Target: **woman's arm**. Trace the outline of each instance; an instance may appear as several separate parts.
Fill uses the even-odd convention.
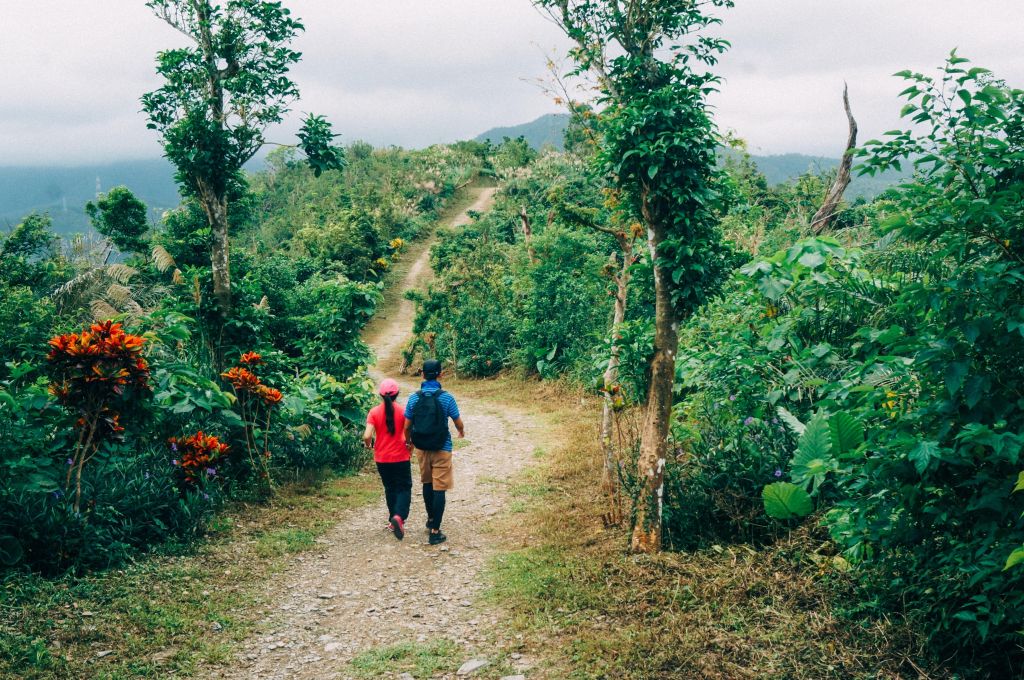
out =
[[[375,433],[375,429],[373,425],[368,422],[362,436],[365,447],[369,449],[373,447]]]

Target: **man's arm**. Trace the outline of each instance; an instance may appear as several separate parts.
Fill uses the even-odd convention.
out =
[[[453,421],[458,431],[458,438],[461,439],[465,438],[465,427],[461,417],[453,418]]]
[[[407,448],[412,449],[413,445],[411,435],[412,424],[411,420],[406,419],[403,432],[405,441]]]

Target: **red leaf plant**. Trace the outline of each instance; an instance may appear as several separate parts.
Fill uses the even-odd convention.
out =
[[[171,438],[169,442],[172,450],[177,456],[172,463],[180,469],[186,483],[195,486],[205,479],[216,476],[215,463],[229,451],[229,446],[214,436],[205,434],[201,431],[183,439]]]
[[[259,467],[261,476],[272,490],[273,484],[269,467],[270,452],[269,441],[272,410],[284,399],[281,392],[264,384],[256,374],[257,367],[265,362],[257,352],[245,352],[239,359],[240,366],[235,366],[220,375],[230,384],[238,401],[241,417],[244,423],[245,444],[250,463],[254,470]],[[257,443],[262,437],[262,449]]]
[[[107,320],[81,332],[57,336],[48,341],[51,349],[47,357],[51,373],[50,393],[70,412],[77,417],[74,426],[77,434],[75,448],[70,458],[65,487],[69,490],[73,479],[75,484],[74,511],[80,511],[82,474],[85,465],[96,456],[103,443],[120,439],[124,431],[115,402],[124,401],[133,392],[148,392],[150,371],[142,352],[145,338],[125,332],[120,324]]]

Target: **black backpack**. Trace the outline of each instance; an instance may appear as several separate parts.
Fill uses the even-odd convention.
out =
[[[444,393],[441,389],[433,391],[419,391],[417,401],[413,408],[411,420],[411,433],[414,446],[421,451],[438,451],[442,449],[448,440],[449,434],[447,416],[439,398]]]

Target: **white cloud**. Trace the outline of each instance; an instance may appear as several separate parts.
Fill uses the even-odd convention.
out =
[[[414,146],[472,136],[492,126],[524,122],[556,108],[535,85],[525,81],[545,76],[545,54],[563,54],[567,43],[554,26],[524,0],[284,0],[308,27],[296,45],[305,56],[293,73],[304,95],[296,110],[327,114],[344,138]],[[851,3],[816,0],[741,0],[718,30],[734,44],[718,68],[726,81],[714,101],[720,125],[748,139],[755,151],[771,153],[794,151],[835,155],[842,145],[846,129],[839,98],[843,80],[849,81],[853,106],[867,139],[896,124],[898,82],[889,75],[905,67],[924,69],[937,66],[952,47],[1015,84],[1024,83],[1024,54],[1018,49],[1020,28],[1024,27],[1024,4],[1014,0],[976,0],[969,5],[951,0],[863,0]],[[139,113],[139,96],[160,84],[152,69],[157,50],[180,44],[182,37],[153,17],[140,0],[2,0],[0,21],[0,164],[84,162],[159,155],[159,146]],[[297,115],[270,137],[283,141],[296,127]]]

